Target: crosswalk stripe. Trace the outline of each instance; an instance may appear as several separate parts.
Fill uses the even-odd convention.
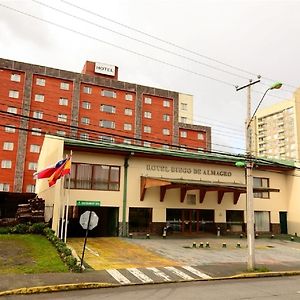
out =
[[[147,267],[146,269],[151,271],[157,276],[163,278],[164,281],[171,281],[171,278],[169,276],[158,269],[154,267]]]
[[[166,267],[164,268],[170,271],[176,275],[184,279],[185,280],[194,280],[194,278],[177,269],[173,267]]]
[[[204,273],[203,273],[196,269],[190,266],[183,266],[181,267],[188,271],[201,278],[206,279],[210,279],[213,278],[208,275]]]
[[[153,282],[153,280],[143,273],[137,269],[135,268],[127,268],[127,270],[137,278],[143,282],[144,283],[148,283]]]
[[[131,282],[117,270],[115,269],[107,269],[106,271],[116,280],[121,284],[130,284]]]

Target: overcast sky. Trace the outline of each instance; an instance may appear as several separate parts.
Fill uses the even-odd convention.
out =
[[[195,123],[212,127],[212,140],[214,149],[229,152],[244,152],[244,122],[246,115],[246,90],[236,92],[235,86],[247,84],[249,79],[255,80],[257,75],[262,75],[262,82],[255,85],[252,92],[253,110],[270,84],[279,80],[285,84],[281,90],[270,91],[264,100],[263,107],[290,98],[300,83],[299,71],[300,67],[299,49],[300,43],[300,24],[299,20],[300,0],[214,0],[100,0],[96,1],[54,0],[14,1],[0,0],[0,57],[72,71],[80,73],[86,60],[96,61],[115,65],[119,67],[119,80],[186,93],[194,95],[194,119]],[[44,6],[39,3],[49,5],[56,10]],[[63,13],[72,14],[75,18]],[[49,23],[41,21],[46,19]]]

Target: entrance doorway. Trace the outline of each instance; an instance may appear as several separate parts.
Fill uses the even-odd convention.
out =
[[[183,232],[188,233],[204,231],[209,232],[214,232],[214,210],[192,209],[166,209],[166,218],[167,226],[169,231],[178,232]]]
[[[288,233],[287,226],[287,212],[279,212],[280,220],[280,233],[282,234],[286,234]]]

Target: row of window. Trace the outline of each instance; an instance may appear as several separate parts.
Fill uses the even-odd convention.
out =
[[[13,151],[14,147],[14,143],[12,142],[4,142],[3,145],[3,150],[12,151]],[[33,145],[30,145],[30,152],[33,153],[40,153],[40,146],[35,144],[31,144]]]
[[[189,137],[188,136],[188,132],[186,131],[180,131],[180,137],[185,138]],[[197,139],[200,140],[204,140],[204,134],[202,133],[197,133]]]
[[[46,86],[46,79],[42,78],[36,78],[36,85],[41,86]],[[60,89],[63,90],[69,90],[70,88],[70,84],[67,82],[61,82],[60,85]]]
[[[0,183],[0,191],[9,192],[10,190],[10,184],[6,183]],[[27,184],[26,191],[26,192],[33,193],[35,192],[35,185],[29,184],[28,186]]]
[[[11,169],[12,167],[12,161],[10,160],[2,160],[1,163],[1,168],[4,169]],[[28,170],[32,170],[36,171],[37,169],[37,163],[35,162],[29,162],[28,165]]]

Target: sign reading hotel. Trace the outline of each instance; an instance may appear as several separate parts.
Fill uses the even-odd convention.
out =
[[[96,62],[95,65],[95,73],[98,73],[107,75],[111,76],[115,76],[115,66],[102,63]]]
[[[229,171],[223,170],[221,169],[219,170],[202,168],[184,167],[167,166],[159,165],[153,165],[149,164],[145,166],[147,171],[162,172],[167,173],[188,174],[201,175],[216,176],[231,177],[232,173]]]

